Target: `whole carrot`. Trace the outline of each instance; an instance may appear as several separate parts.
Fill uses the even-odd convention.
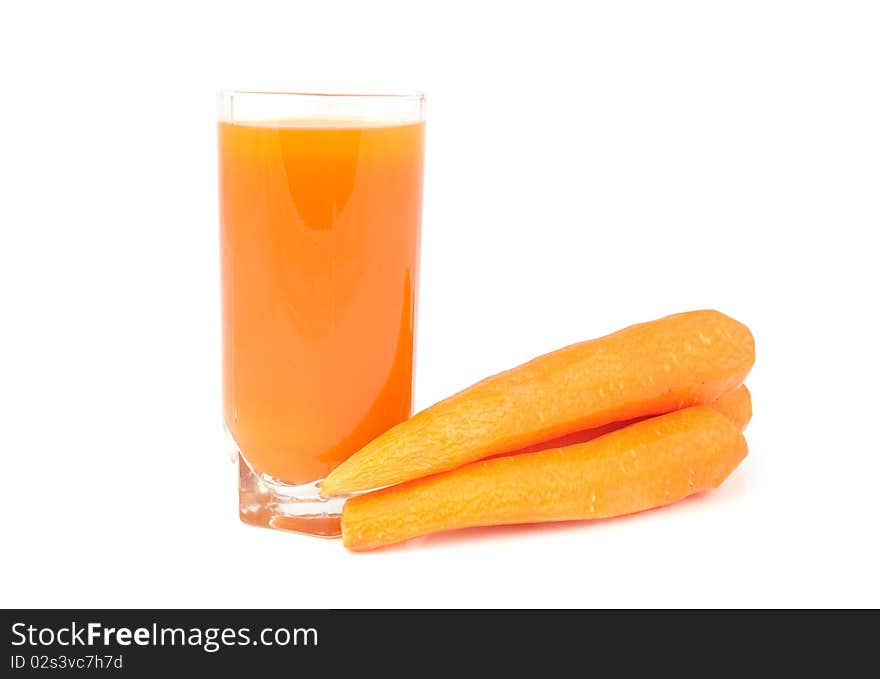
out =
[[[751,397],[747,388],[744,384],[724,394],[714,401],[706,405],[726,416],[741,430],[745,429],[752,416]],[[613,423],[599,427],[575,432],[504,454],[509,455],[526,453],[583,443],[647,418],[637,418],[639,419]]]
[[[718,486],[748,453],[745,440],[737,427],[721,413],[701,405],[645,420],[582,444],[521,455],[503,457],[471,463],[464,467],[351,498],[344,505],[342,524],[344,546],[356,551],[369,550],[434,532],[478,526],[605,518],[652,509]]]
[[[322,483],[322,494],[328,496],[368,490],[448,470],[479,459],[514,450],[578,431],[710,402],[743,382],[754,361],[754,341],[747,327],[715,310],[682,313],[627,328],[608,336],[566,347],[484,380],[440,402],[383,433],[335,469]]]

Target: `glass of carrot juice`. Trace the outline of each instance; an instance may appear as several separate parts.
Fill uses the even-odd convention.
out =
[[[421,213],[425,125],[423,95],[341,95],[224,91],[219,94],[218,143],[223,360],[223,409],[225,424],[239,462],[239,515],[245,523],[319,535],[338,535],[341,500],[321,500],[317,485],[333,468],[373,438],[410,415]]]

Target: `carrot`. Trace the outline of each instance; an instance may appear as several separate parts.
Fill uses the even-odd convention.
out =
[[[724,415],[729,419],[741,430],[745,430],[752,417],[752,409],[751,394],[745,384],[724,394],[715,401],[708,405]]]
[[[747,327],[717,311],[693,311],[635,325],[608,336],[566,347],[484,380],[424,410],[380,435],[336,468],[322,483],[322,495],[329,496],[373,489],[452,469],[467,463],[579,431],[710,402],[742,383],[754,360],[754,341]]]
[[[534,444],[502,455],[510,455],[535,452],[542,450],[567,446],[586,442],[634,423],[649,418],[637,418],[637,419],[614,423],[591,429],[578,431],[546,441]],[[744,384],[724,394],[714,401],[706,405],[716,410],[730,419],[740,430],[744,430],[751,418],[751,397],[747,388]]]
[[[607,518],[662,506],[718,486],[748,453],[744,437],[732,422],[712,408],[697,406],[639,422],[583,444],[471,463],[458,469],[350,498],[343,507],[342,528],[344,546],[356,551],[373,549],[434,532],[477,526]]]

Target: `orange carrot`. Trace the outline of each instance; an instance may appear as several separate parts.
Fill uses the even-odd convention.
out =
[[[342,522],[343,544],[356,552],[373,549],[434,532],[477,526],[607,518],[662,506],[718,486],[748,453],[744,437],[732,422],[712,408],[697,406],[639,422],[583,444],[471,463],[458,469],[351,498],[344,505]]]
[[[745,384],[724,394],[715,401],[708,405],[727,417],[741,430],[745,430],[752,417],[752,408],[751,395]]]
[[[693,311],[635,325],[608,336],[566,347],[484,380],[440,402],[380,435],[334,470],[322,483],[322,495],[330,496],[377,488],[452,469],[473,461],[578,431],[710,402],[742,383],[754,361],[754,341],[747,327],[717,311]]]
[[[750,392],[744,384],[726,393],[713,402],[705,405],[718,411],[730,419],[740,430],[744,430],[751,418],[752,413]],[[638,419],[612,423],[604,426],[575,432],[543,442],[537,443],[515,451],[502,454],[507,455],[536,452],[542,450],[567,446],[589,441],[611,432],[647,418]]]

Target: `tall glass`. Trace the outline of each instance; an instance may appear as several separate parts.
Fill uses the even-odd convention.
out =
[[[424,153],[424,98],[420,95],[336,95],[226,91],[219,94],[219,173],[223,352],[223,396],[225,424],[238,452],[240,515],[245,523],[321,535],[338,535],[341,500],[321,500],[315,484],[373,437],[410,416]]]

